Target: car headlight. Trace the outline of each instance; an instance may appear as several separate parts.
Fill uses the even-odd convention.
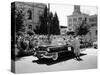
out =
[[[47,49],[48,53],[50,50],[48,47]]]
[[[68,51],[71,51],[71,47],[68,47]]]

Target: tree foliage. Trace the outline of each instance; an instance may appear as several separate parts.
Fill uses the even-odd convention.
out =
[[[61,34],[60,33],[59,24],[59,20],[56,12],[53,19],[53,23],[54,27],[52,28],[54,28],[54,32],[53,33],[57,35]]]
[[[22,11],[19,11],[16,15],[15,21],[16,25],[16,32],[20,32],[18,31],[24,32],[24,28],[23,21],[23,15]]]
[[[23,13],[23,9],[17,9],[19,8],[15,7],[15,4],[12,4],[11,7],[11,18],[12,22],[11,20],[13,26],[16,26],[16,33],[20,32],[18,31],[24,32],[25,29],[23,23],[23,18],[24,14]]]
[[[45,7],[43,15],[40,16],[40,31],[39,29],[41,35],[42,34],[47,34],[48,30],[47,32],[47,27],[48,17],[47,19],[48,15],[47,17],[48,14],[47,9],[48,11],[47,7]]]
[[[85,18],[82,22],[78,28],[77,27],[75,33],[76,31],[76,35],[81,35],[79,36],[86,35],[89,31],[89,27],[87,23],[87,19]]]
[[[42,34],[47,35],[47,34],[51,35],[51,34],[55,35],[59,35],[60,33],[59,24],[59,20],[57,14],[57,13],[54,14],[54,16],[52,12],[48,12],[48,8],[46,7],[45,7],[43,15],[41,15],[39,19],[40,19],[40,27],[37,27],[35,31],[37,34]]]

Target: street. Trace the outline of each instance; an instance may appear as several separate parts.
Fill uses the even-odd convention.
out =
[[[58,55],[60,56],[57,61],[52,61],[51,59],[47,59],[39,60],[35,57],[33,56],[29,56],[23,57],[19,59],[16,61],[15,62],[15,67],[16,73],[25,73],[40,72],[55,71],[62,71],[73,70],[88,69],[92,69],[97,68],[97,49],[89,48],[90,49],[86,49],[86,50],[81,52],[81,58],[80,56],[81,60],[79,61],[78,61],[72,56],[67,56],[67,54],[61,54],[64,56]]]

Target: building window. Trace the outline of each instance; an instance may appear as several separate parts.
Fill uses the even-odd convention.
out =
[[[69,27],[73,26],[71,25],[73,24],[69,24]]]
[[[97,20],[94,18],[90,18],[89,21],[91,22],[95,22]]]
[[[29,25],[28,29],[32,30],[32,25]]]
[[[32,19],[32,11],[30,9],[27,11],[28,17],[29,20]]]
[[[69,28],[69,31],[72,31],[72,28]]]
[[[96,33],[96,36],[98,34],[97,29],[95,33]]]
[[[95,24],[91,24],[91,26],[95,26]]]
[[[77,20],[77,18],[73,18],[73,22],[76,22]]]
[[[79,17],[78,20],[81,21],[82,21],[82,17]]]
[[[72,22],[72,19],[71,18],[67,21]]]

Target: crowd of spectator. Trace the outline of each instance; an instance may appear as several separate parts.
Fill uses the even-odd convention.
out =
[[[16,55],[22,55],[23,53],[27,55],[28,54],[32,54],[32,51],[33,53],[35,48],[40,46],[43,45],[48,45],[48,44],[53,46],[58,45],[63,45],[70,44],[71,46],[71,41],[73,40],[73,36],[71,35],[65,35],[67,36],[63,35],[64,36],[60,35],[50,35],[48,40],[48,35],[39,35],[35,34],[33,35],[26,34],[22,35],[17,35],[16,38],[16,45],[15,43],[16,51],[15,49],[16,53],[15,51]],[[85,48],[86,46],[85,45],[87,44],[84,43],[83,42],[85,41],[81,40],[83,39],[79,37],[80,39],[79,39],[81,44],[81,41],[83,44],[81,45],[85,44],[84,45]]]

